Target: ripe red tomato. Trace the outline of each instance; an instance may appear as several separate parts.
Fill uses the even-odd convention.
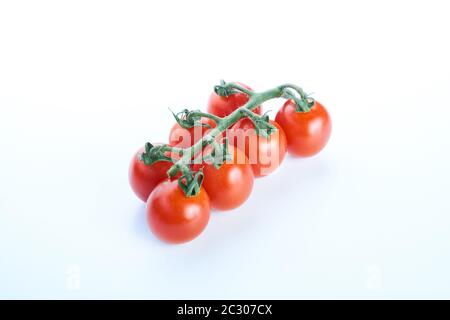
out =
[[[206,126],[200,127],[201,126],[196,126],[189,129],[185,129],[181,127],[178,123],[175,123],[170,132],[169,137],[169,145],[175,147],[181,148],[185,148],[189,147],[193,145],[197,142],[207,133],[212,130]],[[212,128],[216,127],[216,123],[212,120],[208,118],[202,118],[201,122],[204,124],[207,124]]]
[[[280,125],[274,121],[270,121],[278,130],[275,132],[268,138],[263,137],[258,135],[252,122],[247,118],[240,120],[228,133],[230,143],[244,151],[252,167],[255,177],[260,177],[268,175],[277,169],[285,158],[287,147],[286,135]]]
[[[212,114],[216,115],[220,117],[224,117],[230,114],[234,111],[248,102],[249,98],[248,94],[242,93],[237,93],[230,95],[227,97],[222,97],[213,92],[210,97],[208,102],[207,111]],[[261,115],[262,113],[262,108],[259,106],[253,110],[255,113]],[[249,90],[253,90],[251,88],[241,83],[237,83]]]
[[[203,166],[204,179],[202,185],[208,194],[213,208],[220,210],[229,210],[237,208],[245,202],[250,195],[253,187],[253,183],[254,179],[251,165],[248,164],[248,160],[243,152],[235,148],[231,148],[232,159],[223,164],[218,170],[212,164],[194,165],[194,169],[198,169]]]
[[[210,215],[210,203],[208,195],[204,189],[200,187],[200,192],[195,196],[187,197],[179,186],[177,180],[170,181],[166,180],[158,185],[149,197],[147,204],[147,218],[148,224],[153,233],[160,239],[169,243],[182,243],[190,241],[197,237],[205,228],[208,223]]]
[[[140,160],[140,157],[144,150],[142,147],[133,157],[130,164],[129,171],[129,180],[131,187],[134,192],[142,201],[146,202],[150,194],[157,185],[162,181],[167,178],[167,172],[173,164],[166,161],[162,161],[156,162],[151,165],[145,165],[143,161]]]
[[[278,112],[276,116],[276,120],[284,130],[287,138],[288,151],[295,156],[302,157],[306,157],[314,155],[321,151],[327,143],[331,133],[331,119],[329,114],[325,108],[320,103],[316,101],[309,112],[297,112],[295,103],[291,100],[288,100]]]

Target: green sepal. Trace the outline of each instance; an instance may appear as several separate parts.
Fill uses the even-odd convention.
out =
[[[311,95],[304,93],[303,90],[300,90],[297,95],[294,93],[288,88],[286,88],[283,92],[283,96],[284,98],[293,100],[296,105],[296,111],[299,112],[309,112],[314,105],[314,100],[311,96]]]
[[[232,88],[228,88],[226,85],[226,82],[223,80],[221,80],[219,85],[216,85],[214,88],[215,93],[220,96],[223,97],[227,97],[233,94],[235,94],[241,92],[237,90]]]
[[[198,171],[193,173],[191,172],[182,176],[178,179],[178,183],[179,187],[183,190],[184,194],[188,197],[192,197],[197,195],[200,191],[201,186],[204,178],[203,170],[201,169]]]
[[[199,126],[206,127],[211,130],[211,125],[204,123],[201,122],[202,117],[197,114],[201,112],[199,110],[195,110],[191,111],[187,109],[185,109],[178,113],[175,113],[171,110],[170,110],[172,113],[175,119],[180,126],[185,129],[189,129],[195,126]]]
[[[255,128],[255,130],[256,134],[265,138],[269,138],[273,133],[277,131],[276,127],[271,124],[270,121],[268,114],[268,110],[264,115],[260,116],[253,115],[249,115],[248,117],[252,122]]]
[[[224,163],[231,159],[231,155],[229,151],[229,146],[228,139],[224,138],[222,143],[213,143],[213,149],[210,156],[213,165],[216,169],[220,169]]]
[[[167,147],[168,146],[164,145],[155,146],[149,142],[147,142],[144,147],[144,152],[140,155],[140,160],[144,162],[145,165],[151,165],[156,162],[161,161],[165,161],[172,162],[171,158],[165,155],[166,150],[167,152]]]

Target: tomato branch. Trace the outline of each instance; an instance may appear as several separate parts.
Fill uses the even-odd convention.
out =
[[[201,154],[204,148],[209,145],[213,146],[213,155],[222,152],[222,157],[209,157],[213,162],[216,167],[220,167],[215,158],[223,161],[228,155],[226,155],[228,146],[220,146],[216,139],[226,130],[243,118],[249,118],[254,125],[257,133],[263,137],[267,137],[277,131],[276,127],[270,123],[266,115],[261,116],[253,112],[256,107],[269,100],[277,98],[281,98],[292,99],[297,106],[297,112],[309,112],[314,101],[299,87],[291,84],[285,84],[260,93],[254,92],[236,83],[226,83],[222,80],[220,85],[215,86],[214,91],[221,96],[227,96],[239,92],[247,94],[250,97],[246,104],[236,110],[227,116],[222,118],[214,115],[196,110],[190,111],[186,109],[177,114],[173,113],[176,120],[182,128],[189,129],[195,126],[206,126],[201,121],[202,118],[209,118],[215,122],[216,126],[200,140],[188,148],[178,148],[166,145],[154,147],[146,144],[146,151],[142,157],[145,164],[150,164],[157,161],[169,161],[173,162],[173,166],[169,169],[167,173],[169,177],[174,178],[181,172],[180,185],[187,196],[195,195],[198,191],[201,185],[203,175],[201,173],[192,171],[189,165]],[[169,156],[175,154],[180,158]],[[225,141],[225,145],[229,142]]]

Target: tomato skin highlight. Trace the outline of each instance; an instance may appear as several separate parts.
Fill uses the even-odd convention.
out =
[[[288,152],[294,156],[299,157],[309,157],[318,153],[324,148],[328,141],[331,133],[332,124],[330,115],[322,104],[316,101],[309,112],[297,112],[295,103],[289,99],[278,112],[275,119],[278,124],[284,129],[287,139]]]
[[[147,202],[147,221],[150,229],[159,239],[168,243],[176,244],[188,242],[198,237],[208,224],[210,216],[210,203],[208,195],[202,187],[198,194],[191,197],[187,197],[179,186],[177,180],[167,180],[160,183],[151,194]]]
[[[175,123],[171,129],[169,136],[169,145],[174,147],[183,148],[187,148],[193,145],[197,142],[206,134],[211,130],[216,127],[216,123],[212,119],[206,118],[202,118],[201,122],[210,126],[210,128],[206,126],[201,127],[193,127],[189,129],[185,129],[181,127],[178,123]]]
[[[249,98],[248,94],[242,93],[237,93],[230,95],[227,97],[222,97],[218,95],[214,92],[211,93],[208,103],[207,108],[208,113],[210,113],[220,117],[224,117],[230,114],[234,111],[248,102]],[[262,111],[261,105],[252,110],[255,113],[261,115]],[[248,90],[253,90],[243,83],[237,83]]]
[[[274,172],[281,164],[285,157],[287,149],[287,139],[284,131],[279,124],[274,121],[270,120],[270,123],[276,127],[277,131],[275,132],[268,138],[257,135],[254,125],[249,119],[246,118],[241,120],[235,125],[230,133],[232,135],[229,140],[231,144],[239,148],[244,151],[252,167],[255,177],[261,177],[266,176]]]
[[[212,164],[195,165],[194,169],[198,169],[203,166],[204,179],[202,185],[210,197],[211,206],[215,209],[223,211],[235,209],[243,204],[247,200],[251,193],[253,188],[254,178],[252,169],[248,162],[248,160],[243,152],[236,148],[231,147],[229,151],[232,155],[233,159],[226,162],[217,170]]]
[[[144,152],[144,148],[140,148],[137,152],[133,157],[130,164],[129,171],[129,179],[130,185],[137,197],[146,202],[149,196],[154,189],[159,183],[167,178],[167,172],[173,164],[166,161],[162,161],[156,162],[151,165],[145,165],[143,161],[140,160],[140,155]]]

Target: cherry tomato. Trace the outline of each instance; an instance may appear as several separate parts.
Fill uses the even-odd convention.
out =
[[[182,128],[178,123],[175,123],[170,132],[169,137],[169,145],[175,147],[186,148],[191,146],[197,142],[207,133],[216,126],[216,123],[212,120],[208,118],[202,118],[201,122],[204,124],[208,124],[211,128],[204,126],[203,127],[197,126],[187,129]]]
[[[252,167],[255,177],[260,177],[268,175],[277,169],[282,162],[286,154],[287,146],[286,136],[283,130],[279,124],[273,121],[269,122],[279,129],[268,138],[263,137],[258,135],[252,122],[247,117],[238,122],[228,134],[230,143],[244,151]]]
[[[322,150],[328,141],[331,133],[331,119],[328,112],[320,103],[316,101],[309,112],[297,112],[295,103],[291,100],[288,100],[278,112],[275,119],[284,130],[287,138],[288,152],[295,156],[304,157],[313,156]]]
[[[248,102],[249,98],[248,94],[242,93],[237,93],[230,95],[227,97],[222,97],[213,92],[210,97],[208,103],[207,109],[209,113],[216,115],[220,117],[224,117],[230,114],[234,111]],[[259,106],[253,110],[255,113],[261,115],[263,109]],[[241,83],[237,83],[249,90],[253,90],[251,88]]]
[[[160,239],[169,243],[182,243],[190,241],[197,237],[205,228],[208,223],[210,215],[210,203],[208,195],[202,187],[197,195],[191,197],[187,197],[179,186],[177,180],[167,180],[160,183],[151,194],[147,202],[147,218],[148,224],[153,233]]]
[[[153,190],[159,183],[167,178],[167,172],[173,164],[166,161],[162,161],[156,162],[151,165],[145,165],[143,161],[140,160],[140,157],[144,150],[142,147],[132,158],[129,170],[129,181],[132,189],[135,193],[142,201],[146,202],[150,194]]]
[[[244,153],[238,149],[231,147],[230,152],[232,155],[232,159],[227,161],[217,170],[212,164],[194,165],[194,169],[197,169],[203,165],[204,180],[202,185],[208,194],[213,208],[220,210],[229,210],[234,209],[243,204],[250,195],[253,187],[254,178],[252,169]]]

